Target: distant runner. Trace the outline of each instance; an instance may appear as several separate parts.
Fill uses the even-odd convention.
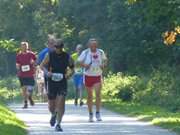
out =
[[[83,68],[79,65],[81,64],[78,64],[77,60],[79,56],[81,53],[82,49],[82,45],[78,44],[80,45],[77,45],[76,50],[76,52],[72,54],[72,57],[75,63],[75,72],[73,78],[73,80],[75,88],[75,99],[74,103],[77,107],[78,103],[78,98],[80,98],[80,102],[79,103],[81,107],[83,104],[84,104],[82,98],[83,84],[84,86],[83,81]]]
[[[37,94],[40,99],[40,100],[44,102],[45,101],[47,96],[46,95],[47,93],[45,89],[45,85],[44,74],[43,69],[42,71],[38,65],[36,68],[36,78],[37,90]]]
[[[53,126],[55,125],[56,122],[55,130],[58,131],[62,132],[63,130],[61,127],[61,123],[65,110],[65,98],[67,94],[67,79],[73,74],[74,68],[74,64],[72,59],[70,56],[70,55],[63,51],[64,44],[63,44],[62,40],[58,39],[57,40],[55,44],[55,50],[48,53],[43,61],[40,66],[42,70],[43,68],[45,72],[45,73],[48,77],[48,97],[49,101],[48,102],[49,106],[49,110],[51,113],[50,125]],[[67,72],[68,66],[71,70],[71,72]],[[48,65],[48,69],[45,68],[46,65]],[[57,119],[57,123],[56,121]]]
[[[24,100],[24,104],[23,109],[28,108],[28,101],[29,99],[30,105],[34,106],[34,102],[32,98],[32,95],[35,82],[34,79],[35,68],[34,66],[36,59],[36,58],[35,54],[31,51],[28,50],[28,43],[26,42],[21,42],[21,49],[19,53],[17,54],[16,59],[17,76],[19,77],[20,84],[22,89],[22,93]]]
[[[100,109],[101,105],[101,96],[102,80],[102,76],[103,70],[106,64],[107,60],[107,58],[103,50],[97,48],[98,44],[97,40],[95,39],[89,39],[88,44],[88,46],[89,48],[83,51],[79,57],[78,60],[83,68],[84,68],[84,82],[87,90],[88,96],[87,102],[88,106],[89,114],[89,122],[93,122],[93,109],[92,111],[93,103],[93,89],[95,89],[96,97],[96,117],[97,121],[101,121]]]

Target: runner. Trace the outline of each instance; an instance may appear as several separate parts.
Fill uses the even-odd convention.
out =
[[[34,106],[34,102],[32,98],[33,88],[35,83],[34,78],[35,67],[34,66],[36,58],[35,54],[31,51],[28,50],[28,43],[26,42],[21,42],[21,51],[17,54],[16,59],[17,76],[19,77],[20,84],[22,89],[22,93],[24,100],[24,104],[23,109],[28,108],[28,101],[29,99],[30,105]]]
[[[55,131],[63,131],[61,127],[61,123],[65,110],[65,98],[67,94],[67,78],[69,78],[73,73],[74,65],[73,61],[70,56],[65,52],[63,50],[64,45],[62,41],[63,40],[57,39],[56,42],[54,51],[48,53],[43,61],[40,66],[42,70],[43,68],[45,72],[45,73],[48,77],[48,86],[49,112],[50,110],[52,117],[51,115],[50,125],[53,126],[54,126],[56,122]],[[71,70],[71,72],[68,72],[70,74],[67,74],[67,68],[69,67]],[[45,65],[48,65],[48,71],[45,67]],[[57,119],[57,124],[56,121]]]
[[[76,50],[76,52],[72,54],[72,57],[75,63],[75,72],[73,78],[73,80],[75,88],[75,99],[74,103],[77,107],[78,102],[78,98],[80,98],[80,106],[82,106],[84,104],[82,100],[83,83],[83,68],[78,64],[77,60],[82,50],[82,45],[78,44],[80,45],[77,45]]]
[[[45,48],[39,53],[37,61],[37,63],[39,66],[44,59],[47,53],[48,53],[53,50],[54,50],[55,37],[52,35],[48,35],[48,40],[47,47]],[[44,78],[45,86],[46,92],[47,90],[47,85],[48,79],[47,81],[47,77],[45,74]]]
[[[47,94],[45,89],[44,74],[43,69],[42,71],[38,65],[36,68],[36,78],[37,90],[37,94],[40,99],[40,101],[44,102],[46,99],[46,94]]]
[[[102,73],[107,61],[107,59],[103,50],[97,48],[98,44],[96,39],[89,39],[88,44],[88,46],[89,48],[83,51],[79,57],[78,60],[80,63],[83,68],[84,66],[84,78],[85,86],[87,90],[88,96],[87,101],[89,113],[89,122],[93,122],[93,109],[92,111],[93,103],[93,89],[95,89],[96,97],[96,117],[97,121],[101,121],[100,109],[101,103],[101,97],[102,79]]]

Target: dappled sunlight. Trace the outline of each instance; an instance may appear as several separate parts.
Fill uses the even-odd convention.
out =
[[[172,123],[180,125],[180,118],[178,117],[161,117],[159,118],[154,118],[152,121],[153,124],[160,124],[167,123],[171,123],[174,124]]]
[[[178,35],[180,34],[180,26],[178,26],[173,29],[175,30],[170,31],[166,31],[164,34],[163,32],[164,44],[168,45],[172,45],[176,42],[177,36]]]

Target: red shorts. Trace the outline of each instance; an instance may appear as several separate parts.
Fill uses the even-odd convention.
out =
[[[95,84],[100,83],[101,83],[101,81],[102,77],[100,76],[89,76],[85,75],[84,78],[85,86],[88,87],[93,87]]]

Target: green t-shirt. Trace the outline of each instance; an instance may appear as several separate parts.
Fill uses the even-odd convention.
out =
[[[77,62],[77,60],[79,56],[77,52],[76,52],[71,55],[71,56],[75,63],[75,74],[83,74],[83,69]]]

